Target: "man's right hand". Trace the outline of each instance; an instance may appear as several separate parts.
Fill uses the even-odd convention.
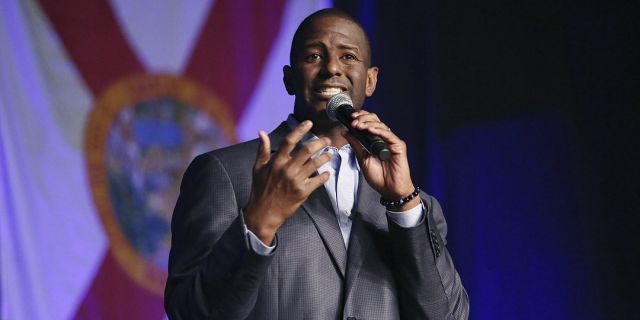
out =
[[[265,132],[260,131],[260,145],[253,171],[253,180],[250,197],[244,212],[244,217],[247,228],[251,231],[266,245],[271,244],[279,227],[293,214],[312,192],[326,182],[331,175],[327,172],[315,176],[317,169],[331,159],[331,155],[326,153],[311,159],[312,155],[331,144],[328,138],[313,140],[301,146],[293,156],[291,153],[302,138],[308,133],[312,126],[311,121],[306,120],[287,135],[279,149],[272,156],[270,139]]]

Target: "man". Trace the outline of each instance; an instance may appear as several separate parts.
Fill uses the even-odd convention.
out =
[[[289,94],[296,95],[293,114],[268,136],[261,130],[259,139],[204,154],[194,160],[185,174],[172,222],[173,236],[164,306],[171,319],[464,319],[468,317],[468,299],[445,245],[446,223],[436,200],[416,189],[410,177],[405,144],[374,114],[359,109],[376,88],[378,68],[372,66],[368,40],[361,26],[344,12],[332,8],[313,13],[301,23],[293,39],[289,66],[284,66],[284,84]],[[327,100],[337,93],[347,93],[356,107],[351,127],[378,136],[389,145],[391,158],[383,162],[368,154],[343,126],[329,119],[325,111]]]

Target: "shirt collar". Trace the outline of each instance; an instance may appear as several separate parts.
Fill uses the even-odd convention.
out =
[[[330,146],[322,150],[325,151],[328,149],[332,149],[336,152],[339,150],[346,150],[350,158],[354,160],[357,170],[360,170],[359,164],[357,160],[355,159],[355,155],[352,148],[350,144],[346,144],[346,145],[340,148],[335,148],[337,147]],[[289,114],[286,120],[287,124],[291,130],[295,129],[300,123],[293,115],[294,114]],[[300,144],[304,144],[314,139],[319,139],[316,135],[311,132],[309,132],[301,139]],[[319,154],[323,151],[321,151],[317,154]]]
[[[295,129],[300,123],[297,119],[294,118],[293,114],[289,114],[287,119],[286,120],[287,125],[288,125],[291,130]],[[309,132],[301,139],[300,143],[303,144],[307,143],[309,141],[314,139],[318,139],[318,137],[311,132]]]

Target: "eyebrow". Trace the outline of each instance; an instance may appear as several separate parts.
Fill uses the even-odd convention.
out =
[[[302,48],[322,48],[326,47],[320,42],[315,41],[313,42],[304,43],[302,46]]]
[[[303,44],[302,48],[323,48],[327,47],[321,42],[315,41]],[[342,44],[338,45],[338,48],[344,50],[352,50],[357,52],[360,53],[360,49],[357,45],[345,44]]]
[[[342,44],[337,47],[340,49],[342,49],[353,50],[359,53],[360,49],[358,46],[354,45],[344,44]]]

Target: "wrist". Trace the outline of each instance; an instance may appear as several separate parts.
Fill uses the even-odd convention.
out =
[[[413,208],[420,203],[419,192],[420,194],[420,188],[415,186],[415,189],[409,194],[400,198],[390,199],[383,197],[380,198],[380,203],[386,207],[390,211],[394,211],[399,212],[408,210]]]
[[[276,232],[278,228],[273,226],[273,224],[265,222],[265,217],[261,217],[254,213],[249,209],[247,208],[244,215],[244,221],[247,228],[250,231],[262,242],[269,247],[272,244],[275,237]]]
[[[267,246],[271,246],[274,240],[276,231],[270,228],[266,228],[259,225],[253,224],[249,222],[246,222],[246,226],[248,230],[252,232],[261,242]]]
[[[422,200],[418,197],[417,197],[406,203],[400,207],[394,207],[393,210],[395,212],[403,213],[412,209],[420,205],[421,201]],[[389,211],[393,211],[391,210],[387,209]]]

